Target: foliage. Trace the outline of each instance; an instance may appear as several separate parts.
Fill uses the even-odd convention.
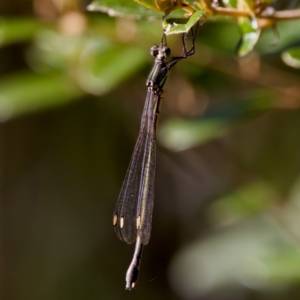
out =
[[[205,11],[208,19],[212,18],[219,15],[233,17],[238,24],[241,34],[241,38],[237,47],[237,55],[243,56],[249,53],[254,47],[258,41],[261,30],[267,27],[276,27],[277,21],[289,19],[300,18],[300,10],[286,11],[284,15],[276,13],[271,5],[273,4],[274,0],[256,1],[252,0],[230,1],[223,1],[223,6],[217,6],[215,2],[210,0],[187,1],[175,1],[176,5],[170,9],[173,5],[173,1],[162,1],[170,4],[164,4],[165,10],[159,6],[160,1],[152,0],[142,0],[128,1],[128,5],[123,5],[117,0],[95,0],[87,7],[91,11],[103,11],[113,16],[132,17],[137,19],[149,17],[149,10],[142,8],[138,3],[154,11],[151,16],[158,17],[156,11],[164,12],[167,16],[172,10],[183,9],[187,7],[191,7],[189,15],[198,10]],[[173,26],[172,30],[167,30],[165,34],[178,34],[184,32],[188,32],[191,26],[183,27],[177,24],[184,21],[175,18],[167,23]],[[198,18],[200,19],[205,14],[201,13]],[[292,63],[291,66],[297,65],[297,63]],[[166,28],[166,20],[163,27]],[[187,20],[183,23],[190,22]],[[186,3],[186,5],[181,4]]]

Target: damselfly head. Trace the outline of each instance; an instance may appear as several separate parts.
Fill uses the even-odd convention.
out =
[[[156,45],[155,45],[151,47],[150,50],[150,54],[155,57],[158,55],[159,49],[158,51],[159,47]]]
[[[165,46],[160,46],[154,45],[156,46],[151,47],[150,52],[152,56],[162,58],[169,58],[171,54],[171,52],[170,48],[169,48]]]

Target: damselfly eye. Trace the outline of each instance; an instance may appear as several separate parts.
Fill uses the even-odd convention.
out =
[[[167,47],[165,49],[165,57],[167,58],[171,56],[171,49]]]
[[[150,52],[151,55],[155,57],[158,55],[158,46],[157,45],[153,45],[155,46],[151,47]]]

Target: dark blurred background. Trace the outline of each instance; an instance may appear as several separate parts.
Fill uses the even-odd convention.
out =
[[[265,30],[253,52],[239,60],[233,55],[240,36],[236,24],[225,19],[207,22],[199,29],[196,54],[178,64],[173,70],[168,81],[159,123],[155,198],[152,237],[144,251],[137,290],[125,292],[125,273],[135,248],[118,240],[113,231],[112,215],[136,139],[146,91],[145,83],[153,62],[148,49],[161,40],[161,21],[136,21],[123,18],[110,18],[106,14],[86,12],[88,1],[62,0],[12,0],[0,2],[0,122],[1,261],[0,270],[2,299],[19,300],[78,299],[190,299],[216,300],[222,299],[299,299],[300,293],[300,72],[283,64],[280,53],[291,46],[300,46],[300,21],[281,22],[278,27],[280,40],[272,29]],[[169,44],[175,55],[181,52],[180,36],[169,37]],[[296,1],[277,1],[276,5],[282,9]]]

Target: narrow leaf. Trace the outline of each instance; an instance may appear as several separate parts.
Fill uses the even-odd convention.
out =
[[[300,68],[300,47],[293,47],[295,48],[291,48],[283,52],[281,56],[285,64],[294,68]]]
[[[186,33],[200,20],[206,21],[205,20],[205,12],[204,10],[200,10],[196,12],[188,19],[184,18],[177,19],[179,18],[172,18],[168,19],[163,22],[163,26],[167,35],[176,34]]]
[[[258,20],[254,19],[251,20],[247,18],[243,18],[241,23],[239,25],[240,29],[242,33],[242,36],[237,46],[237,55],[241,57],[246,55],[247,54],[251,51],[252,51],[258,40],[260,35],[260,30],[258,27],[257,21]]]
[[[94,0],[87,8],[87,10],[95,12],[96,11],[104,12],[111,16],[124,17],[136,19],[149,19],[147,20],[162,18],[163,14],[152,10],[150,10],[143,6],[137,3],[132,0],[128,1],[124,4],[124,0]]]

